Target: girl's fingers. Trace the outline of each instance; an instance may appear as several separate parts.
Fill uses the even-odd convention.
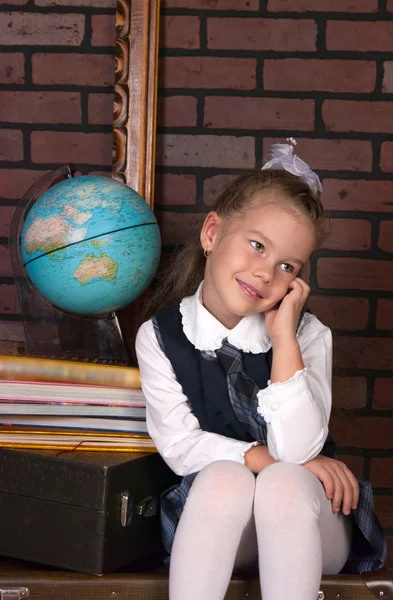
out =
[[[326,470],[325,469],[321,469],[321,470],[317,475],[324,487],[327,499],[332,499],[334,494],[334,482],[333,478],[330,473]]]
[[[350,470],[349,468],[344,465],[345,471],[348,478],[350,482],[351,488],[352,486],[352,502],[351,507],[353,510],[357,508],[358,503],[359,499],[359,484],[356,478]]]
[[[344,488],[340,478],[336,473],[332,474],[334,485],[334,491],[332,501],[332,508],[333,512],[339,512],[343,500]]]
[[[354,490],[351,482],[347,474],[344,469],[339,469],[337,475],[340,480],[342,487],[342,511],[345,515],[349,515],[353,504],[353,500]]]

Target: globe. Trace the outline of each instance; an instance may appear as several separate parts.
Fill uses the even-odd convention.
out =
[[[98,316],[111,313],[128,305],[144,292],[153,277],[159,262],[160,252],[160,232],[155,217],[145,200],[130,187],[104,176],[80,176],[63,180],[46,191],[35,203],[26,217],[21,238],[21,248],[23,263],[31,282],[46,299],[61,310],[86,316]]]

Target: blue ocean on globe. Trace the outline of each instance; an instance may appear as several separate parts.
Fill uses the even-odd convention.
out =
[[[69,312],[91,316],[108,314],[127,306],[145,291],[153,277],[159,262],[161,241],[158,225],[153,213],[142,197],[129,187],[108,177],[100,176],[80,176],[62,181],[45,192],[36,202],[28,214],[23,229],[21,241],[22,259],[31,282],[43,296],[57,307]]]

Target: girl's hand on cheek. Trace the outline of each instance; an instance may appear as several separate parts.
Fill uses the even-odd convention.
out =
[[[296,329],[301,311],[306,301],[310,291],[309,287],[301,278],[296,278],[290,283],[288,292],[284,297],[279,305],[265,312],[265,323],[267,332],[272,342],[277,342],[281,340],[286,341],[295,337]]]

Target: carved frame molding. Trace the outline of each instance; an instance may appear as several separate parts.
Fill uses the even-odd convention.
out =
[[[116,63],[114,95],[113,147],[112,177],[125,183],[141,194],[153,209],[153,202],[157,90],[159,17],[160,0],[118,0],[116,18]]]

